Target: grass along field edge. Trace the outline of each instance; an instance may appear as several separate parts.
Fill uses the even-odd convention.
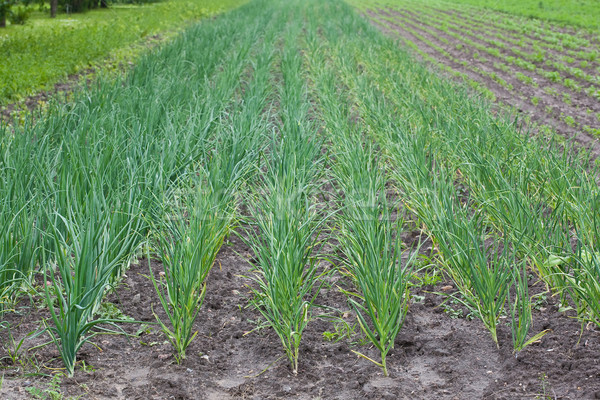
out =
[[[124,6],[116,5],[107,10],[96,10],[53,20],[47,17],[34,21],[29,25],[11,27],[8,32],[0,32],[0,54],[3,58],[0,68],[0,105],[15,110],[15,103],[32,108],[42,99],[42,104],[46,100],[44,95],[36,97],[40,92],[61,89],[61,85],[55,88],[56,84],[72,76],[71,83],[89,79],[90,72],[122,72],[122,66],[128,66],[154,45],[171,38],[191,23],[238,6],[245,2],[235,0],[202,2],[195,0],[168,0],[168,1],[139,6]]]

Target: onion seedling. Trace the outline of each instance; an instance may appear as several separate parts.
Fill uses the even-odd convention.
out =
[[[36,216],[30,214],[31,210],[26,206],[14,213],[3,200],[0,211],[0,314],[4,312],[15,300],[23,284],[28,284],[29,280],[33,275],[38,254],[39,232],[35,227]]]
[[[226,236],[230,232],[233,216],[232,204],[229,197],[217,192],[211,186],[205,191],[199,186],[184,191],[182,204],[173,210],[176,215],[167,215],[167,219],[159,225],[155,235],[155,249],[162,263],[164,276],[157,279],[151,271],[150,276],[168,320],[168,324],[155,315],[163,331],[175,349],[177,362],[181,362],[186,357],[186,350],[197,334],[192,332],[193,324],[199,312],[206,293],[206,280]],[[187,218],[182,217],[187,214]]]
[[[411,275],[411,264],[417,252],[413,252],[407,261],[402,261],[402,244],[400,236],[402,221],[393,222],[386,201],[381,201],[381,203],[369,209],[362,208],[353,213],[347,212],[350,208],[345,208],[346,213],[341,218],[339,241],[344,253],[346,270],[357,287],[357,292],[344,291],[357,314],[359,324],[367,337],[380,352],[381,364],[358,352],[356,353],[373,362],[381,367],[385,376],[389,375],[386,360],[386,356],[393,347],[395,338],[403,325],[408,308],[409,293],[407,284]],[[380,193],[381,199],[386,193]]]
[[[89,333],[92,328],[102,323],[112,323],[107,319],[92,319],[114,274],[131,255],[138,238],[134,222],[141,220],[133,216],[117,231],[111,230],[113,218],[121,210],[112,210],[91,193],[86,215],[77,214],[72,211],[67,216],[57,215],[52,226],[52,237],[54,241],[54,261],[58,273],[55,274],[49,262],[45,263],[44,278],[51,283],[45,286],[45,300],[50,312],[53,324],[46,327],[52,340],[58,349],[69,377],[73,375],[78,349],[98,333]]]
[[[254,294],[253,303],[280,338],[295,375],[298,371],[299,348],[304,330],[311,319],[314,302],[320,288],[320,275],[317,269],[316,259],[311,256],[318,244],[319,229],[324,220],[310,203],[305,193],[298,193],[296,197],[291,190],[275,182],[268,192],[254,201],[251,210],[253,224],[256,228],[256,232],[248,231],[245,240],[252,248],[256,256],[256,266],[253,279],[258,286],[250,288]]]
[[[363,132],[350,122],[352,118],[348,107],[333,107],[339,97],[335,82],[319,63],[314,62],[313,69],[320,72],[317,76],[319,100],[325,105],[323,115],[333,142],[335,158],[333,169],[336,184],[341,192],[339,199],[341,210],[338,218],[339,234],[337,238],[345,258],[343,263],[357,290],[343,290],[356,313],[360,325],[367,338],[380,351],[381,363],[359,352],[354,352],[381,367],[388,377],[387,356],[394,345],[394,341],[404,322],[408,307],[409,293],[407,284],[411,273],[410,266],[417,251],[406,262],[402,261],[403,252],[400,237],[403,221],[393,221],[386,195],[386,179],[372,142],[364,137]]]
[[[545,330],[528,339],[527,338],[532,325],[531,303],[531,299],[529,295],[527,277],[526,264],[522,261],[522,272],[515,268],[513,280],[513,286],[515,290],[515,294],[511,309],[511,329],[514,352],[517,358],[519,353],[527,346],[541,339],[549,330]]]
[[[498,345],[496,326],[506,301],[515,258],[514,251],[509,243],[496,241],[486,246],[485,228],[481,224],[478,216],[469,217],[450,208],[444,208],[443,214],[438,214],[438,218],[433,234],[448,273],[459,288],[462,298],[457,298],[460,302],[475,312],[490,332],[494,341]]]
[[[596,250],[579,245],[575,253],[570,258],[572,270],[572,276],[567,276],[568,284],[568,289],[577,306],[578,315],[581,320],[591,322],[600,328],[600,253]]]

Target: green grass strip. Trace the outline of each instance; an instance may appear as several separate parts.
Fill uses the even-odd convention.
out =
[[[60,15],[55,19],[40,15],[36,16],[24,26],[10,26],[4,30],[0,30],[0,92],[0,105],[15,102],[43,90],[51,90],[54,84],[68,76],[98,65],[109,56],[114,67],[131,61],[147,49],[144,40],[149,36],[166,34],[172,36],[173,32],[187,26],[192,22],[238,6],[244,2],[236,0],[211,0],[207,1],[191,0],[168,0],[168,1],[138,6],[115,5],[105,10],[96,10],[81,14]]]

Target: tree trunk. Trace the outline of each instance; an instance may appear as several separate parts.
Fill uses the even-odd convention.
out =
[[[5,28],[6,26],[6,16],[7,12],[1,12],[0,15],[0,28]]]
[[[108,8],[108,0],[100,0],[100,7],[103,8]]]
[[[55,18],[56,17],[58,2],[58,0],[50,0],[50,10],[51,18]]]

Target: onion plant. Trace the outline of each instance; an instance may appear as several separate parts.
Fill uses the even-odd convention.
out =
[[[407,141],[401,138],[409,132],[424,136],[423,145],[416,147],[428,149],[432,163],[448,165],[457,172],[452,181],[465,186],[472,208],[478,208],[482,214],[483,227],[489,230],[490,235],[502,235],[516,248],[518,258],[530,258],[530,264],[565,304],[567,292],[579,304],[578,295],[570,289],[577,263],[554,262],[563,254],[573,254],[572,243],[580,241],[591,249],[596,242],[594,227],[598,219],[597,181],[597,167],[590,167],[589,159],[584,152],[574,152],[571,143],[562,144],[530,135],[502,118],[494,118],[477,102],[459,100],[466,97],[458,90],[452,90],[443,82],[428,78],[425,85],[407,78],[426,76],[424,72],[386,56],[387,43],[378,52],[372,47],[361,50],[364,57],[372,61],[372,68],[367,71],[374,77],[368,84],[372,87],[380,86],[379,98],[383,92],[389,104],[388,113],[393,110],[404,116],[397,123],[400,127],[390,127],[388,132],[397,131],[398,135],[381,135],[384,144],[390,139],[404,141],[396,159],[398,166],[414,146],[403,152],[401,148]],[[381,101],[368,109],[374,117],[368,121],[385,121],[385,111],[377,108]],[[573,230],[586,233],[583,238],[575,239]],[[375,93],[379,89],[373,89],[366,92]],[[394,62],[403,66],[393,67]]]
[[[98,334],[90,330],[100,324],[112,322],[106,319],[94,319],[94,314],[110,284],[112,276],[131,256],[138,241],[135,222],[141,220],[134,215],[116,230],[113,226],[114,216],[119,214],[122,210],[113,208],[94,193],[91,193],[86,214],[82,215],[72,211],[65,215],[56,214],[51,227],[51,236],[54,241],[54,250],[53,259],[45,262],[44,277],[50,284],[45,286],[45,300],[50,311],[51,323],[47,325],[47,330],[52,340],[58,349],[69,376],[73,376],[77,353],[82,345]]]
[[[39,219],[27,204],[15,213],[6,203],[5,198],[0,207],[0,314],[15,301],[18,294],[23,285],[28,285],[36,266],[40,234],[34,225]]]
[[[251,288],[254,294],[253,303],[279,337],[292,368],[294,374],[298,373],[299,348],[304,330],[311,319],[316,297],[320,288],[320,274],[313,254],[318,247],[318,236],[324,219],[307,196],[304,188],[289,187],[276,179],[267,186],[264,195],[255,197],[251,204],[251,223],[256,230],[249,230],[245,239],[253,250],[256,258],[253,279],[257,286]]]
[[[320,212],[315,200],[315,189],[320,176],[321,160],[320,143],[315,134],[316,130],[309,118],[306,84],[301,77],[302,60],[298,46],[299,25],[289,24],[284,39],[285,44],[281,56],[281,73],[284,80],[278,89],[280,107],[278,115],[280,123],[273,136],[263,182],[249,199],[250,216],[248,220],[250,228],[246,232],[244,239],[254,251],[256,260],[253,277],[256,285],[251,288],[254,294],[252,301],[279,337],[294,374],[298,373],[299,349],[304,330],[311,319],[316,297],[321,287],[320,275],[315,257],[320,243],[319,235],[326,217]]]
[[[403,325],[408,308],[409,293],[407,284],[410,276],[411,261],[416,252],[404,262],[400,236],[403,223],[401,219],[392,220],[392,207],[388,202],[386,190],[386,176],[382,161],[373,143],[360,129],[360,123],[353,123],[349,106],[340,100],[338,84],[333,78],[331,71],[326,68],[320,41],[309,40],[311,70],[315,73],[314,91],[320,103],[327,136],[332,142],[334,163],[332,167],[334,184],[340,193],[338,200],[340,211],[337,218],[339,229],[337,237],[343,255],[343,270],[352,279],[355,289],[343,290],[357,315],[361,328],[371,343],[380,351],[381,363],[361,353],[356,353],[381,367],[388,377],[387,356],[394,345],[395,338]]]
[[[513,181],[511,176],[503,176],[488,166],[483,173],[487,182],[497,181],[493,188],[488,185],[479,185],[471,178],[467,178],[471,188],[478,188],[471,191],[471,199],[476,202],[485,214],[486,222],[514,244],[518,244],[517,253],[521,258],[529,258],[542,279],[549,284],[558,292],[564,290],[564,281],[556,268],[546,262],[552,254],[569,246],[568,222],[560,214],[560,210],[548,210],[546,206],[528,194],[515,189],[518,183]]]
[[[218,198],[222,195],[210,187],[206,188],[201,186],[189,188],[181,193],[182,200],[180,205],[174,207],[167,219],[158,225],[154,242],[156,251],[162,263],[164,275],[157,279],[152,272],[150,276],[168,320],[163,322],[155,313],[156,318],[165,334],[175,349],[177,362],[181,362],[185,357],[187,348],[197,334],[192,332],[194,322],[202,304],[206,293],[206,280],[226,236],[230,232],[233,215],[232,205],[229,198]]]
[[[299,348],[304,330],[311,319],[316,297],[321,287],[320,279],[322,274],[318,271],[315,254],[320,246],[320,232],[323,224],[326,220],[313,201],[315,180],[318,164],[313,164],[309,158],[301,162],[302,153],[293,153],[290,147],[284,145],[285,149],[269,167],[270,173],[260,190],[250,200],[250,217],[248,221],[252,229],[247,230],[244,239],[253,250],[256,257],[253,279],[257,286],[251,288],[254,294],[252,302],[279,336],[294,373],[298,373]],[[296,142],[295,149],[315,154],[317,146],[309,141],[302,144]]]
[[[32,140],[21,135],[12,136],[2,122],[0,122],[0,314],[16,302],[23,286],[30,284],[40,258],[42,242],[40,229],[41,199],[45,196],[32,190],[40,172],[31,167],[32,162],[31,158],[37,159],[45,148],[43,141]]]
[[[381,200],[372,207],[359,206],[360,210],[349,212],[351,206],[344,208],[341,216],[339,242],[345,257],[344,265],[348,274],[356,286],[357,291],[344,291],[349,297],[350,302],[356,312],[360,326],[367,337],[380,352],[381,362],[377,362],[358,352],[358,354],[380,366],[383,370],[384,375],[388,376],[386,356],[393,347],[396,336],[403,325],[408,308],[409,293],[407,285],[411,275],[411,264],[416,252],[404,262],[400,235],[402,228],[402,221],[393,221],[383,192],[376,194]]]
[[[431,233],[438,248],[446,271],[456,284],[462,297],[456,299],[472,310],[482,321],[491,334],[494,341],[498,346],[496,328],[498,319],[503,312],[512,278],[512,269],[516,259],[515,250],[510,242],[489,236],[480,214],[469,215],[469,210],[461,204],[448,189],[453,189],[451,183],[447,183],[446,189],[442,189],[439,195],[429,192],[428,201],[422,204],[420,217],[427,222],[427,228]]]
[[[579,244],[574,253],[566,260],[571,266],[571,274],[566,276],[569,292],[577,308],[579,318],[585,322],[590,322],[600,327],[600,252],[596,249]]]
[[[512,275],[512,267],[515,256],[512,244],[506,240],[502,242],[493,238],[485,224],[481,213],[471,210],[468,198],[461,198],[454,184],[454,172],[444,164],[437,166],[432,155],[432,150],[421,134],[421,129],[416,129],[418,134],[410,135],[384,122],[395,135],[381,138],[390,150],[390,159],[395,165],[394,173],[396,180],[405,196],[403,200],[406,207],[417,215],[428,234],[432,236],[440,255],[440,261],[459,289],[461,297],[456,298],[475,313],[479,317],[490,332],[495,343],[497,343],[496,325],[506,303],[508,290]],[[365,110],[365,115],[370,115],[368,122],[381,111],[377,109],[381,104],[365,96],[362,103],[372,108]],[[374,121],[372,126],[383,123]]]
[[[403,222],[399,217],[394,222],[387,197],[385,176],[373,151],[372,144],[363,142],[359,134],[352,135],[347,132],[345,138],[341,133],[335,140],[340,149],[336,152],[335,177],[342,191],[342,208],[338,218],[340,230],[338,240],[345,258],[343,263],[357,290],[344,291],[357,315],[360,326],[368,339],[380,352],[381,362],[376,361],[361,353],[356,353],[382,367],[384,376],[388,376],[387,355],[394,345],[395,338],[403,325],[408,308],[409,295],[408,284],[411,274],[411,264],[418,251],[414,251],[407,260],[403,260],[401,235]],[[397,209],[396,215],[400,215],[401,210]]]
[[[529,293],[527,275],[526,263],[522,261],[520,270],[515,268],[513,279],[514,294],[514,298],[509,298],[512,303],[510,308],[511,324],[511,333],[515,357],[517,357],[522,350],[529,345],[541,339],[549,330],[545,330],[540,332],[527,339],[532,325],[531,300]]]

